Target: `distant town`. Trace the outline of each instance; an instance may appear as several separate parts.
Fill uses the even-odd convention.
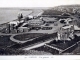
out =
[[[80,53],[80,20],[79,22],[80,18],[80,6],[76,5],[75,6],[71,5],[67,6],[58,6],[53,8],[45,9],[32,9],[32,12],[30,8],[30,12],[29,14],[25,14],[25,15],[22,13],[21,12],[17,14],[16,18],[15,20],[11,20],[11,21],[0,24],[0,55],[79,55]],[[24,10],[26,11],[26,9],[21,9]],[[29,10],[28,8],[27,10]]]

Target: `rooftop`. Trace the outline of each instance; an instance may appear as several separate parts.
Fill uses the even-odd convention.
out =
[[[43,20],[46,21],[57,21],[56,18],[54,18],[44,17]]]
[[[66,29],[70,28],[72,28],[70,27],[74,25],[68,25],[61,28]]]

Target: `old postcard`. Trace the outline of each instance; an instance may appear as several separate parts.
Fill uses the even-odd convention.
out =
[[[0,55],[3,56],[17,56],[15,55],[21,56],[29,56],[29,58],[37,58],[37,56],[38,55],[43,56],[45,57],[38,57],[39,58],[47,58],[49,59],[49,56],[51,56],[50,58],[55,58],[52,56],[56,55],[56,56],[58,55],[62,56],[60,55],[80,55],[80,1],[78,0],[54,0],[56,1],[50,0],[14,0],[1,0],[0,3]],[[26,58],[28,57],[24,57]]]

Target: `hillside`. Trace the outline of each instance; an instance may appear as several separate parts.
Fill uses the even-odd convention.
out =
[[[50,10],[45,10],[43,14],[44,15],[61,15],[63,12],[57,10],[49,9]]]
[[[60,5],[62,6],[57,6],[53,8],[46,10],[45,9],[43,15],[60,15],[65,12],[72,14],[77,11],[80,12],[80,5]]]

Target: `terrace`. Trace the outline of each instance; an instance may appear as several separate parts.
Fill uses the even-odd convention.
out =
[[[20,41],[25,41],[31,39],[42,36],[45,34],[37,33],[29,33],[31,34],[28,33],[26,34],[21,34],[14,36],[14,39],[16,39]]]
[[[18,55],[18,54],[29,54],[30,55],[30,54],[35,54],[36,55],[36,54],[39,54],[40,55],[40,54],[42,55],[45,54],[46,55],[47,54],[48,55],[48,53],[47,52],[41,51],[41,54],[40,51],[35,51],[35,50],[28,50],[27,52],[26,50],[21,50],[26,47],[32,46],[36,44],[42,43],[43,41],[47,41],[47,38],[48,40],[53,37],[54,38],[55,37],[55,34],[50,34],[49,36],[48,34],[38,34],[37,32],[36,34],[20,34],[19,36],[20,36],[20,39],[21,39],[21,36],[25,36],[25,38],[27,37],[27,38],[34,38],[34,37],[37,37],[37,35],[41,37],[37,38],[32,41],[26,42],[24,44],[18,44],[18,43],[16,43],[10,40],[11,35],[2,35],[0,36],[0,55],[6,55],[7,54],[7,55],[15,55],[15,54]],[[25,36],[25,35],[28,35],[28,36]],[[18,37],[17,39],[19,39]],[[51,55],[51,53],[49,53]],[[22,35],[20,36],[20,35]],[[30,36],[30,35],[32,35]],[[22,39],[22,40],[24,40]],[[26,39],[27,40],[27,39]]]
[[[54,40],[49,43],[48,43],[43,46],[37,48],[31,49],[34,50],[43,51],[48,52],[54,54],[59,54],[66,53],[64,52],[70,53],[77,48],[79,43],[80,43],[80,39],[79,41],[80,37],[75,36],[75,39],[74,39],[70,41],[65,40],[65,42],[64,44],[64,40],[60,40],[58,41]],[[74,53],[73,52],[73,54],[74,54]]]

